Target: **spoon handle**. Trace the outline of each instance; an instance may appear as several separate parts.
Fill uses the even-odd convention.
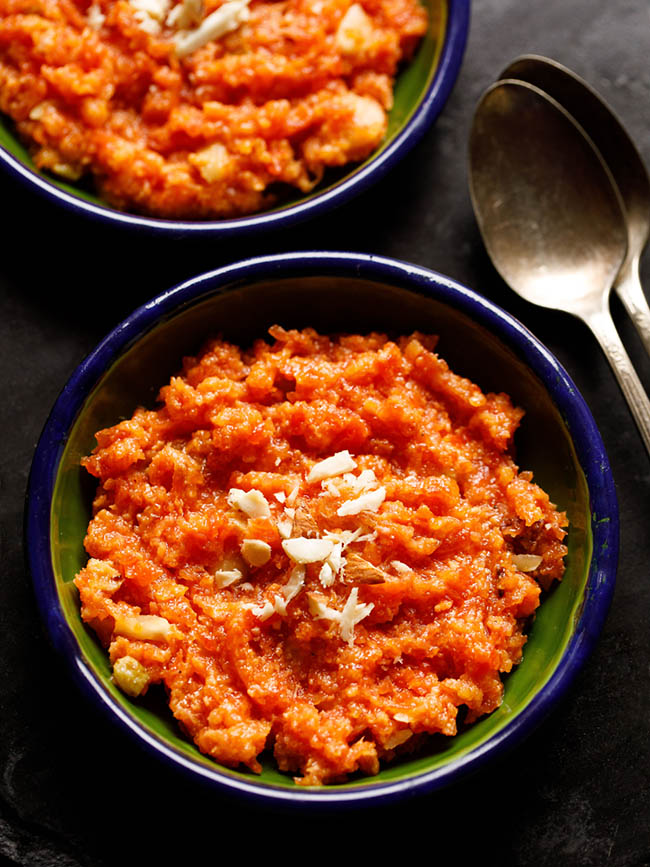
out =
[[[584,316],[584,320],[596,337],[608,360],[635,420],[647,451],[650,456],[650,401],[641,383],[629,357],[621,341],[611,316],[607,309],[603,309]]]
[[[647,352],[650,354],[650,310],[639,279],[639,259],[637,257],[627,262],[616,283],[615,289],[626,309],[635,326]]]

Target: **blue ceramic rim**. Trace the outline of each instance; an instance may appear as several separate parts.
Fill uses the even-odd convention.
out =
[[[263,805],[327,809],[393,802],[415,794],[436,791],[487,764],[530,734],[558,702],[586,660],[602,628],[613,594],[618,556],[619,522],[614,482],[602,439],[587,405],[561,364],[518,320],[477,293],[436,272],[396,260],[371,255],[315,251],[259,257],[214,270],[191,279],[149,301],[117,326],[75,370],[55,403],[36,448],[29,479],[25,517],[27,555],[40,611],[56,649],[65,657],[82,692],[102,708],[149,751],[186,775]],[[483,744],[447,764],[407,779],[335,790],[285,789],[271,784],[245,781],[195,763],[142,727],[115,702],[85,664],[75,638],[60,609],[50,551],[50,510],[58,467],[68,435],[87,396],[112,362],[159,322],[212,295],[263,280],[314,275],[365,279],[417,292],[453,307],[481,324],[512,349],[544,383],[569,430],[588,485],[592,514],[593,552],[583,606],[573,634],[552,676],[516,716]]]
[[[152,235],[196,236],[205,233],[226,238],[267,230],[285,228],[303,220],[315,217],[343,204],[364,191],[384,176],[416,145],[444,107],[458,76],[468,36],[471,0],[448,0],[447,29],[436,72],[420,103],[402,130],[388,146],[365,165],[323,193],[273,212],[263,212],[246,217],[217,221],[180,221],[151,218],[128,213],[97,205],[72,195],[50,183],[46,177],[34,171],[0,145],[0,161],[14,179],[39,193],[51,202],[63,205],[69,213],[79,212],[106,225],[115,225],[126,229],[136,227]]]

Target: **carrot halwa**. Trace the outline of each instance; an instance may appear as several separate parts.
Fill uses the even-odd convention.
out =
[[[216,339],[161,390],[159,409],[138,409],[133,417],[97,434],[97,448],[82,463],[100,482],[85,543],[90,560],[76,577],[84,617],[109,649],[115,683],[134,697],[163,682],[174,717],[202,751],[223,764],[260,770],[259,754],[271,749],[280,769],[295,774],[300,784],[313,785],[343,780],[352,772],[378,773],[380,761],[417,748],[430,733],[455,734],[460,716],[468,723],[498,707],[502,699],[502,676],[521,660],[525,624],[538,606],[541,591],[562,577],[566,519],[526,472],[519,472],[511,454],[512,438],[523,414],[505,394],[483,394],[477,385],[453,373],[435,352],[436,338],[415,334],[392,341],[383,335],[329,337],[272,327],[273,345],[258,340],[248,352]]]
[[[116,207],[172,218],[221,218],[250,213],[270,205],[282,190],[310,191],[320,180],[326,168],[364,159],[378,146],[385,134],[398,64],[410,57],[427,28],[427,13],[416,0],[98,0],[0,0],[0,110],[14,119],[19,135],[30,145],[36,165],[71,180],[91,175],[100,193]]]

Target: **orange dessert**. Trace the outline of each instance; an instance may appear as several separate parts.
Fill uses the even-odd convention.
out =
[[[117,207],[169,218],[213,218],[239,216],[269,206],[282,190],[310,191],[321,179],[326,168],[364,159],[378,146],[385,134],[398,64],[409,57],[427,28],[427,14],[417,0],[204,0],[0,0],[0,110],[13,118],[20,136],[29,143],[36,166],[73,181],[91,175],[102,196]]]
[[[521,659],[525,624],[539,604],[540,592],[562,576],[566,519],[526,472],[519,472],[511,454],[513,435],[523,414],[505,394],[483,394],[477,385],[453,373],[434,351],[437,339],[417,334],[392,341],[383,335],[324,337],[312,330],[290,331],[274,326],[272,346],[260,340],[247,352],[218,339],[198,357],[185,359],[183,372],[161,390],[159,409],[138,409],[133,417],[97,434],[98,447],[82,463],[100,482],[85,544],[91,559],[76,578],[84,617],[109,649],[115,683],[134,698],[156,683],[164,683],[173,715],[202,751],[225,765],[260,771],[259,754],[271,750],[280,769],[294,774],[303,786],[340,781],[353,772],[377,773],[380,762],[417,747],[428,734],[454,735],[461,707],[465,723],[493,710],[502,702],[502,676]]]

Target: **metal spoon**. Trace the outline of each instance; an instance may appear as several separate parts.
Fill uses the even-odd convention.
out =
[[[536,86],[553,98],[568,111],[588,135],[602,156],[612,174],[623,200],[627,216],[628,244],[627,255],[614,283],[615,288],[637,329],[646,349],[650,354],[650,310],[640,282],[639,271],[640,258],[650,236],[650,178],[640,154],[620,121],[612,110],[586,82],[570,70],[551,59],[534,55],[524,55],[514,60],[500,75],[500,79],[516,79],[525,81]]]
[[[650,455],[650,403],[615,328],[609,309],[609,293],[627,253],[627,231],[622,199],[600,154],[569,114],[543,91],[522,81],[504,80],[489,87],[477,106],[470,135],[470,190],[479,227],[492,262],[506,282],[527,301],[546,307],[566,311],[583,320],[593,332],[608,359],[637,424],[645,446]]]

